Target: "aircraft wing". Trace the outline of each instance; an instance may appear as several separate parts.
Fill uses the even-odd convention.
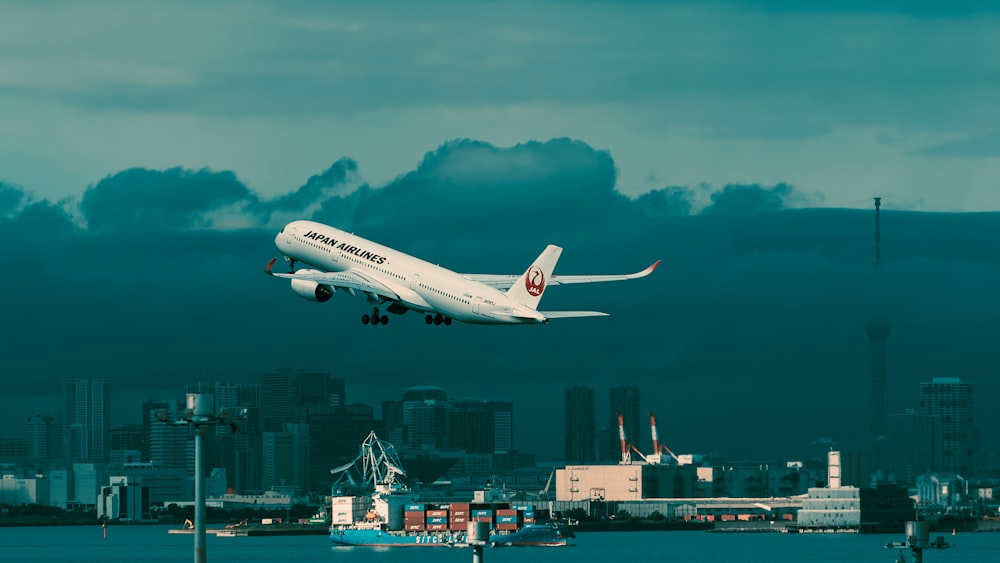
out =
[[[632,274],[612,275],[553,275],[546,281],[547,285],[555,285],[620,281],[640,278],[648,276],[660,265],[661,261],[659,260],[643,270]],[[522,275],[465,274],[462,275],[467,279],[475,281],[500,289],[507,289],[519,279]]]
[[[377,279],[367,274],[357,270],[350,270],[343,272],[323,272],[313,271],[294,273],[276,273],[272,271],[276,259],[272,259],[265,268],[266,273],[273,276],[293,280],[306,280],[329,286],[335,289],[345,289],[351,293],[358,291],[392,300],[399,300],[400,296],[392,289]]]

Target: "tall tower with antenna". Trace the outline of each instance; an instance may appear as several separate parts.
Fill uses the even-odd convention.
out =
[[[881,197],[874,197],[875,215],[875,255],[874,264],[879,267],[880,264],[880,215]]]
[[[886,347],[888,338],[891,331],[891,322],[883,318],[879,318],[868,322],[866,328],[870,344],[871,416],[871,438],[887,436],[888,426],[887,401],[888,392],[887,388]],[[877,268],[881,264],[880,247],[880,215],[881,197],[874,197],[875,211],[875,255],[874,264]]]

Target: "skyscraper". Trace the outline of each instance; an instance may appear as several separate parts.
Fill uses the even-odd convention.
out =
[[[612,387],[609,392],[610,406],[611,427],[617,429],[618,423],[617,418],[618,414],[622,414],[627,441],[643,452],[641,444],[643,434],[640,430],[641,415],[640,410],[640,391],[638,386],[621,385],[616,387]],[[614,443],[615,448],[611,451],[620,452],[620,445],[617,432],[615,432]]]
[[[577,386],[565,390],[565,455],[567,463],[589,463],[596,460],[596,429],[595,406],[595,393],[593,388]]]
[[[513,450],[513,407],[511,402],[480,399],[464,399],[454,401],[448,414],[448,434],[450,447],[464,450],[470,453],[505,453]]]
[[[43,414],[35,414],[27,418],[27,456],[34,458],[57,458],[62,457],[64,444],[63,439],[62,427],[52,416]]]
[[[282,432],[284,423],[305,423],[307,414],[307,406],[329,406],[334,403],[343,404],[343,385],[335,386],[330,374],[322,372],[310,372],[300,369],[280,369],[262,376],[263,381],[261,403],[265,431]],[[340,396],[331,397],[331,388]]]
[[[887,396],[888,396],[886,358],[886,345],[891,329],[891,323],[887,320],[882,319],[869,322],[866,327],[870,345],[871,416],[871,438],[886,436],[888,431]]]
[[[110,444],[110,388],[106,380],[63,380],[64,424],[64,453],[66,457],[74,460],[104,462],[108,460]]]
[[[436,449],[446,447],[446,420],[449,407],[447,392],[443,389],[431,386],[420,386],[407,389],[404,393],[402,405],[403,411],[403,420],[408,447],[415,449]]]
[[[972,457],[978,445],[974,443],[972,400],[972,384],[957,378],[935,378],[930,382],[920,383],[920,413],[933,418],[934,434],[939,440],[934,446],[935,454],[934,470],[966,476],[971,468]]]
[[[175,400],[166,401],[148,401],[143,404],[143,414],[144,418],[142,422],[144,429],[143,446],[149,448],[148,455],[144,460],[164,467],[179,468],[193,468],[193,448],[189,447],[193,444],[190,424],[174,424],[157,419],[157,411],[162,411],[168,421],[177,421],[183,418],[184,405]]]
[[[895,476],[896,482],[903,485],[915,485],[918,476],[931,470],[933,463],[933,446],[936,440],[933,426],[934,418],[917,412],[913,409],[908,409],[904,412],[890,415],[888,433],[889,457],[889,472]]]
[[[262,436],[262,485],[264,489],[270,489],[275,487],[296,489],[301,492],[309,489],[309,475],[308,470],[310,463],[309,438],[309,424],[285,423],[281,432],[264,432]]]

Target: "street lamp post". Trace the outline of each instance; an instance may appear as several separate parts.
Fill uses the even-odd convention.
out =
[[[192,424],[195,431],[195,465],[194,494],[195,498],[194,523],[194,563],[207,563],[205,508],[206,502],[204,456],[204,439],[207,435],[209,427],[220,424],[229,424],[236,431],[238,422],[244,417],[245,411],[241,410],[223,409],[218,415],[214,415],[214,393],[188,393],[186,397],[186,407],[181,420],[170,420],[165,411],[158,411],[155,416],[162,422],[173,424]]]

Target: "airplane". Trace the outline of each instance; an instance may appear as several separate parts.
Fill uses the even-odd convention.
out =
[[[275,273],[276,257],[265,266],[265,274],[290,280],[292,292],[312,302],[327,302],[338,289],[355,296],[360,291],[374,308],[373,314],[362,314],[361,323],[375,326],[388,324],[389,316],[381,313],[380,308],[385,304],[388,312],[401,315],[411,310],[424,314],[427,325],[451,325],[453,320],[475,324],[546,324],[550,319],[607,316],[607,313],[592,311],[538,311],[537,307],[546,287],[554,285],[631,280],[648,276],[658,267],[660,260],[635,274],[615,275],[581,275],[561,276],[551,274],[563,249],[550,244],[522,275],[460,274],[322,223],[300,220],[287,224],[275,237],[275,244],[289,264],[289,273]],[[296,270],[297,262],[311,267]]]

